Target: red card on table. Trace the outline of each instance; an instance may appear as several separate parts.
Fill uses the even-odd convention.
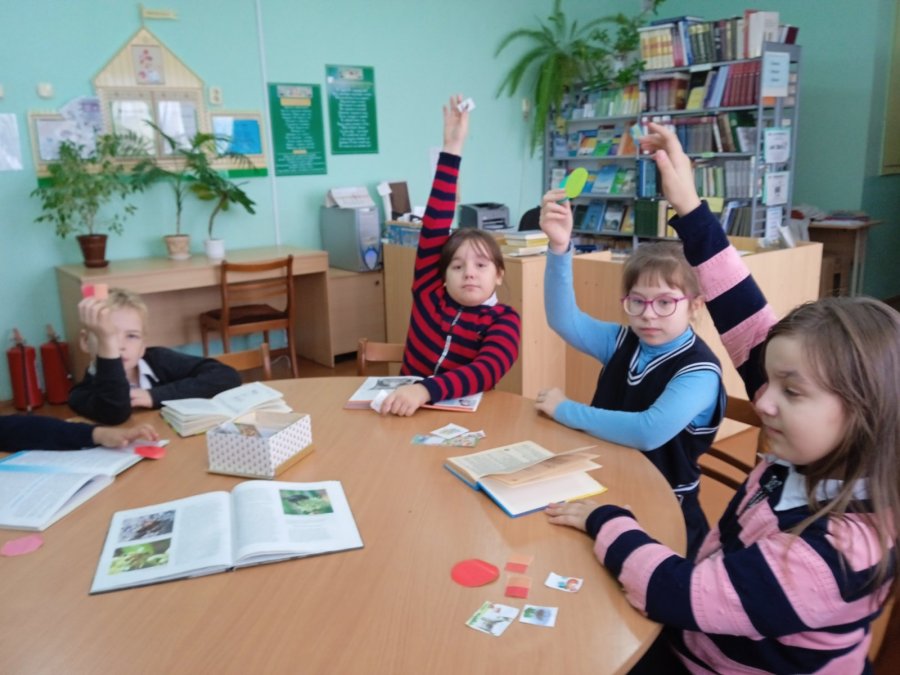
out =
[[[461,585],[469,587],[481,586],[492,582],[499,577],[499,571],[497,567],[489,563],[479,559],[469,559],[458,563],[451,569],[451,578]]]
[[[508,575],[507,584],[505,591],[505,596],[510,597],[526,599],[529,593],[531,585],[531,581],[530,577],[523,575]]]
[[[21,537],[5,542],[0,549],[0,555],[10,557],[24,555],[36,551],[43,545],[44,541],[40,535],[34,534]]]
[[[533,555],[519,554],[511,554],[505,566],[505,570],[517,573],[525,573],[533,560],[534,556]]]
[[[157,446],[136,446],[134,452],[143,457],[151,459],[160,459],[164,457],[166,453],[165,447]]]

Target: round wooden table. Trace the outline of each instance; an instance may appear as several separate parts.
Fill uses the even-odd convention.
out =
[[[278,477],[285,481],[341,480],[365,545],[359,549],[94,596],[87,595],[113,512],[232,487],[241,479],[207,473],[205,436],[173,440],[164,460],[145,460],[116,478],[115,483],[44,532],[45,546],[29,556],[0,559],[3,609],[0,619],[0,672],[37,673],[215,672],[220,673],[439,673],[552,672],[600,674],[626,672],[657,635],[660,628],[630,607],[614,579],[595,561],[590,540],[581,532],[549,524],[542,512],[511,519],[483,494],[473,490],[442,467],[444,458],[529,439],[555,452],[596,443],[602,468],[591,474],[610,489],[597,500],[629,505],[654,537],[683,553],[685,537],[681,510],[663,478],[639,452],[593,439],[535,413],[532,401],[506,392],[488,392],[475,414],[422,410],[410,418],[380,417],[370,410],[343,410],[342,405],[363,380],[359,378],[312,378],[273,382],[295,411],[311,413],[315,451]],[[527,600],[504,598],[504,577],[487,586],[467,589],[450,580],[450,568],[461,559],[480,558],[501,567],[515,553],[535,556],[527,571],[533,583]],[[500,638],[467,628],[465,622],[486,599],[520,607],[527,603],[559,607],[555,629],[514,622]],[[487,434],[476,449],[412,445],[411,438],[453,422]],[[585,579],[579,593],[565,593],[543,586],[549,571]],[[151,421],[167,437],[174,435],[155,411],[136,415],[137,421]],[[0,543],[22,534],[3,529]]]

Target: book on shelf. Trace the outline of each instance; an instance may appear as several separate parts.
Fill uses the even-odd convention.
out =
[[[67,452],[35,450],[17,452],[0,461],[0,528],[42,531],[66,515],[112,483],[115,477],[141,460],[143,456],[134,452],[135,446],[121,449],[97,448]],[[147,442],[139,445],[152,446],[165,445],[164,441],[159,443]]]
[[[282,393],[260,382],[252,382],[224,391],[209,399],[193,398],[162,401],[161,415],[180,436],[189,436],[202,433],[218,425],[253,411],[292,412],[291,408],[284,402]]]
[[[505,234],[503,238],[505,244],[517,246],[524,246],[545,245],[549,243],[549,237],[542,231],[513,231]]]
[[[617,154],[619,140],[621,139],[621,130],[617,131],[616,127],[602,126],[597,129],[596,136],[596,144],[594,148],[593,155],[598,157],[613,156]]]
[[[582,157],[589,157],[593,155],[597,144],[597,130],[584,130],[579,133],[579,139],[577,156]]]
[[[603,219],[600,230],[604,232],[619,232],[621,228],[626,208],[626,205],[622,202],[612,202],[608,203],[603,216]]]
[[[634,195],[636,187],[636,168],[632,167],[618,167],[612,184],[609,191],[610,195]]]
[[[599,456],[590,446],[556,454],[531,441],[524,441],[467,455],[447,458],[443,466],[473,489],[482,491],[510,516],[515,517],[543,509],[551,503],[576,500],[603,493],[607,489],[586,472],[601,468],[594,460]]]
[[[389,393],[401,386],[416,383],[426,378],[412,375],[402,375],[400,376],[375,376],[367,378],[350,397],[343,407],[347,409],[368,409],[376,399]],[[480,404],[484,393],[480,392],[468,396],[426,404],[422,407],[433,409],[467,412],[474,412]]]
[[[603,217],[606,207],[606,202],[597,200],[592,200],[587,206],[580,226],[579,231],[589,233],[596,233],[600,231],[603,221]]]
[[[340,482],[293,483],[273,481],[244,481],[229,491],[210,492],[168,502],[117,512],[113,515],[90,592],[99,593],[218,573],[249,566],[332,552],[362,548],[363,543]]]
[[[594,182],[591,189],[591,194],[610,194],[619,168],[616,164],[606,164],[598,169]]]
[[[622,222],[620,232],[624,234],[632,234],[635,232],[634,213],[634,207],[633,204],[626,207]]]

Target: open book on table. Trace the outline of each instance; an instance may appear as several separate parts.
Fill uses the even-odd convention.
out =
[[[118,512],[113,515],[90,593],[97,593],[216,573],[242,567],[337,551],[361,548],[363,544],[340,482],[293,483],[272,481],[244,481],[228,492],[211,492],[169,502]]]
[[[114,477],[141,460],[142,456],[135,453],[133,447],[119,449],[98,448],[74,451],[51,451],[35,450],[18,452],[0,461],[0,527],[15,529],[42,531],[86,501],[113,482]],[[140,445],[160,445],[146,442]]]
[[[263,410],[277,412],[292,412],[291,408],[284,402],[282,393],[259,382],[252,382],[224,391],[209,399],[193,398],[163,401],[161,415],[180,436],[190,436],[204,432],[216,426],[252,411]]]
[[[592,446],[556,454],[531,441],[517,443],[467,455],[445,459],[445,467],[472,488],[482,490],[508,514],[514,517],[542,509],[551,503],[581,499],[603,493],[607,489],[585,472],[600,468],[593,460],[599,455],[591,451]]]
[[[401,386],[418,382],[426,379],[418,376],[369,376],[343,406],[347,409],[364,409],[372,407],[372,403],[378,399],[383,400],[384,396]],[[468,396],[427,404],[422,407],[426,408],[456,411],[474,412],[480,404],[483,394],[479,392]]]

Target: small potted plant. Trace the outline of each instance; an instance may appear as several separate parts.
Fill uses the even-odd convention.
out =
[[[164,236],[170,259],[185,259],[190,257],[189,248],[190,236],[181,232],[181,217],[186,195],[190,192],[203,201],[215,201],[208,225],[209,237],[206,245],[208,257],[215,259],[224,258],[224,241],[212,238],[213,222],[219,211],[227,210],[231,203],[241,204],[252,215],[254,203],[240,188],[215,167],[214,163],[219,160],[226,160],[244,167],[253,168],[253,162],[240,152],[220,150],[229,145],[229,138],[206,132],[199,132],[182,140],[169,135],[155,124],[148,121],[149,125],[159,134],[168,151],[166,156],[141,163],[137,170],[144,185],[160,181],[165,182],[171,187],[175,202],[175,234]]]
[[[98,136],[93,151],[71,141],[64,141],[59,148],[58,159],[48,164],[48,175],[30,195],[39,198],[43,212],[35,221],[55,224],[57,235],[63,238],[75,233],[83,253],[85,265],[89,267],[103,267],[109,264],[105,257],[107,236],[102,230],[120,234],[127,217],[135,212],[136,207],[127,201],[113,212],[101,212],[114,200],[124,200],[144,187],[142,182],[134,179],[127,160],[147,156],[147,149],[143,141],[136,133],[129,132],[121,134],[105,134]]]
[[[220,260],[224,258],[225,252],[224,240],[213,237],[213,227],[216,216],[222,211],[227,211],[232,204],[241,205],[249,214],[254,214],[255,203],[243,190],[238,183],[233,182],[222,173],[214,168],[210,162],[206,161],[195,164],[192,168],[194,181],[190,183],[189,189],[198,198],[204,201],[210,201],[214,204],[208,222],[208,237],[204,243],[207,257],[214,260]]]

